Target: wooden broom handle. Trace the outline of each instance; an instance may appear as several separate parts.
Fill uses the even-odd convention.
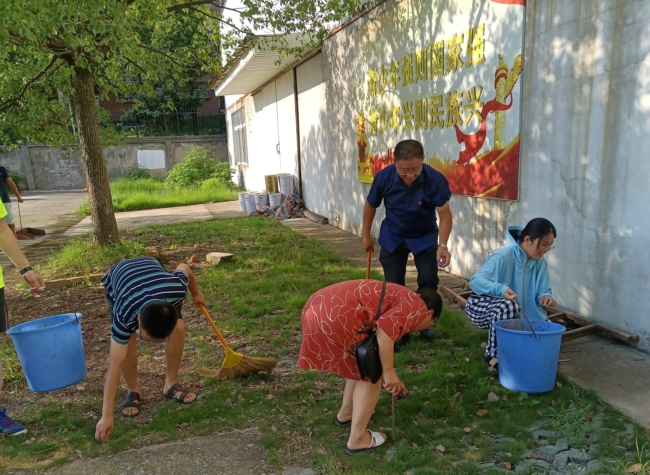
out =
[[[224,348],[225,349],[229,349],[229,346],[217,327],[209,313],[205,307],[201,304],[199,304],[199,307],[202,312],[209,323],[212,327],[214,331]]]
[[[369,250],[367,254],[367,260],[366,275],[366,279],[370,279],[371,264],[372,254],[372,250]]]

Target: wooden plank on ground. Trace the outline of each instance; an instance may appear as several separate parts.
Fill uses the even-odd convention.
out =
[[[91,274],[84,276],[72,277],[45,281],[46,288],[53,288],[60,287],[68,285],[72,285],[79,282],[86,282],[84,281],[96,282],[100,281],[104,274]]]
[[[568,341],[592,334],[596,333],[598,330],[598,326],[594,324],[583,326],[579,328],[565,332],[562,337],[562,342]]]
[[[440,288],[444,295],[452,301],[458,304],[461,309],[464,309],[466,305],[467,300],[451,289],[444,286]]]
[[[629,333],[594,322],[571,312],[558,308],[556,309],[563,313],[565,317],[579,325],[584,326],[595,324],[599,330],[609,334],[613,337],[626,342],[639,342],[639,335]]]

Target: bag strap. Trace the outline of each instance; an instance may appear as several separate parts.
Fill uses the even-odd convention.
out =
[[[381,295],[378,307],[376,316],[375,321],[377,321],[381,315],[381,312],[386,289],[387,283],[385,280],[383,283]]]

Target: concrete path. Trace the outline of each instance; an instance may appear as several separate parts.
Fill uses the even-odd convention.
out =
[[[271,473],[266,464],[266,451],[259,442],[259,433],[255,430],[247,430],[226,433],[212,436],[190,438],[177,442],[134,449],[112,455],[80,460],[49,470],[47,474],[58,475],[149,475],[194,474],[263,475]],[[9,474],[34,475],[40,472],[8,472]]]
[[[592,389],[611,405],[646,428],[650,428],[650,355],[638,351],[630,346],[600,336],[588,336],[562,344],[561,361],[560,372],[581,386]],[[339,253],[348,259],[356,266],[365,267],[366,261],[360,238],[335,227],[317,224],[305,219],[282,221],[287,227],[320,241],[328,248]],[[417,272],[411,257],[407,269],[407,287],[416,288]],[[442,271],[440,275],[442,285],[456,285],[467,280]],[[371,267],[381,272],[381,267],[378,261],[379,247],[376,243]]]
[[[202,204],[186,206],[163,208],[147,210],[123,212],[115,213],[118,226],[121,229],[128,229],[146,225],[159,224],[168,224],[189,221],[204,221],[216,218],[230,218],[246,215],[240,210],[238,201],[233,201],[229,202]],[[65,233],[66,236],[76,236],[85,234],[92,231],[92,222],[90,217],[86,217],[78,223],[68,229]]]
[[[64,232],[83,218],[74,214],[80,206],[88,197],[86,192],[74,191],[35,191],[21,193],[25,203],[20,204],[20,214],[18,204],[12,196],[12,202],[17,230],[21,229],[21,217],[23,228],[31,227],[45,230],[46,236],[37,236],[32,240],[18,240],[19,244],[25,253],[36,262],[50,255],[53,250],[58,248],[63,240],[68,239],[62,237]],[[5,268],[13,269],[13,265],[4,253],[0,253],[0,264]],[[33,250],[28,252],[28,248]]]

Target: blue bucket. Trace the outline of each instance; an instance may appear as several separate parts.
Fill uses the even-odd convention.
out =
[[[24,323],[10,328],[7,332],[12,338],[29,387],[33,392],[46,392],[58,390],[72,385],[84,379],[87,373],[81,326],[80,321],[83,315],[76,313],[72,313],[47,317]]]
[[[532,321],[531,323],[537,335],[537,339],[533,334],[527,321],[516,319],[495,322],[498,350],[498,364],[500,385],[512,391],[534,394],[549,392],[555,387],[562,335],[567,330],[561,325],[547,321]]]

